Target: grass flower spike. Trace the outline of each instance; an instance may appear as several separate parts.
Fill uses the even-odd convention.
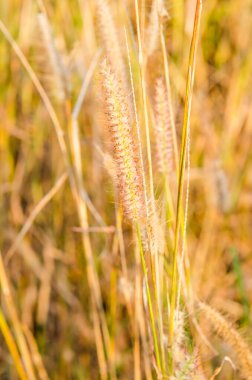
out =
[[[171,173],[174,167],[174,158],[173,154],[174,152],[172,138],[171,123],[169,105],[165,84],[163,78],[158,78],[156,82],[155,107],[155,128],[154,128],[156,144],[156,149],[158,168],[161,173]]]
[[[139,177],[137,165],[138,158],[134,150],[133,129],[130,123],[130,117],[129,112],[121,86],[115,74],[108,63],[105,60],[102,65],[101,73],[103,78],[103,84],[105,105],[107,121],[108,126],[112,140],[114,157],[117,176],[116,180],[119,191],[121,204],[126,215],[132,220],[140,220],[145,218],[144,190],[142,184],[141,178]]]

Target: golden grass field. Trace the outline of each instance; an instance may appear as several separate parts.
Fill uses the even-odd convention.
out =
[[[87,379],[124,380],[211,380],[252,379],[252,74],[252,0],[246,0],[7,0],[0,0],[0,287],[0,380],[83,380]]]

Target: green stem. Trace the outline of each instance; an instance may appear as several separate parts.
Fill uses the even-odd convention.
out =
[[[150,318],[151,328],[153,337],[155,353],[157,364],[158,369],[161,370],[161,363],[159,349],[154,316],[152,303],[150,290],[148,282],[148,279],[147,268],[145,260],[143,247],[142,243],[140,227],[138,221],[136,224],[137,237],[138,241],[141,260],[144,277],[145,281],[147,298],[149,312]]]
[[[185,170],[186,151],[189,127],[190,127],[190,120],[193,86],[195,69],[196,49],[199,32],[201,9],[202,11],[202,0],[197,0],[195,15],[194,26],[190,50],[189,63],[186,87],[186,93],[182,137],[179,171],[178,193],[176,217],[175,240],[173,260],[172,279],[171,304],[170,322],[169,329],[169,342],[172,350],[173,341],[174,323],[174,319],[177,291],[177,262],[181,222],[182,210],[182,204],[183,186]],[[171,369],[172,367],[172,360],[171,362]]]

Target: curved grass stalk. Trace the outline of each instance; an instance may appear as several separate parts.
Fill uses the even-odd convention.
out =
[[[56,47],[55,40],[51,29],[50,24],[45,11],[41,11],[43,12],[38,13],[37,17],[39,36],[39,47],[41,51],[41,65],[47,74],[47,78],[46,83],[48,88],[61,104],[66,98],[69,98],[70,91],[68,79],[68,74],[63,62],[62,58],[58,51]]]
[[[67,157],[67,149],[64,138],[64,133],[62,129],[58,118],[50,100],[45,90],[41,84],[38,78],[21,50],[18,45],[14,40],[7,29],[2,21],[0,19],[0,29],[3,34],[15,52],[20,61],[27,72],[42,100],[50,117],[56,132],[57,137],[64,161],[68,170],[68,174],[72,180],[71,169]]]
[[[12,245],[8,251],[7,252],[5,258],[5,263],[9,261],[13,256],[23,239],[32,226],[33,223],[38,214],[42,211],[44,207],[48,204],[65,182],[67,178],[66,173],[64,173],[57,181],[50,191],[42,198],[32,211],[28,218],[26,220]]]
[[[88,89],[95,70],[97,66],[99,59],[101,55],[101,49],[99,49],[94,56],[89,67],[87,72],[84,77],[83,80],[79,94],[73,109],[72,113],[72,117],[73,119],[77,119],[79,114]]]
[[[42,100],[54,127],[59,145],[62,155],[72,190],[75,185],[75,181],[70,162],[68,156],[67,148],[64,137],[64,132],[59,121],[58,117],[52,104],[45,90],[31,66],[25,56],[16,42],[12,37],[8,30],[4,24],[0,18],[0,30],[12,48],[19,59],[21,63],[27,72],[30,78]],[[93,213],[93,208],[92,208],[90,199],[86,196],[86,192],[82,195],[85,196],[87,205],[91,213]],[[94,217],[96,220],[96,215],[94,212]]]

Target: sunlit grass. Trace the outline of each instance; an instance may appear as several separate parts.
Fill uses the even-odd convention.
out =
[[[1,292],[0,325],[2,344],[0,366],[0,378],[29,380],[68,379],[222,379],[251,377],[251,283],[252,269],[251,242],[251,127],[252,123],[251,90],[252,57],[250,43],[252,16],[250,0],[243,0],[238,11],[236,2],[188,0],[66,1],[27,0],[0,2],[0,162],[0,284]]]

